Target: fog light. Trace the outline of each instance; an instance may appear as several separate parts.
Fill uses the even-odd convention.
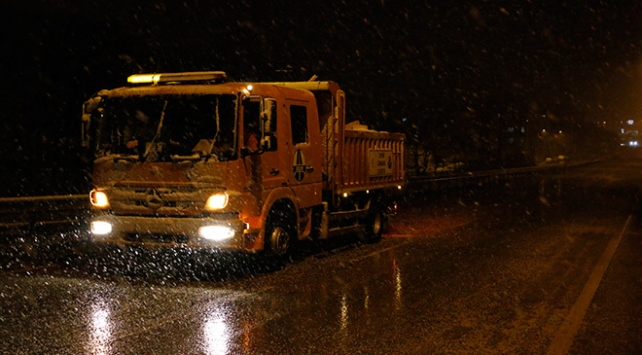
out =
[[[233,229],[229,227],[223,226],[204,226],[199,229],[199,235],[205,239],[215,241],[220,241],[228,239],[233,237],[235,233]]]
[[[112,227],[111,223],[103,221],[95,221],[91,222],[91,233],[95,235],[104,235],[108,234],[112,232]]]

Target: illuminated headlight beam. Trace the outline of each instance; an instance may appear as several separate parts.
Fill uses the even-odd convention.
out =
[[[232,228],[225,226],[206,226],[199,228],[199,234],[202,238],[213,241],[222,241],[234,237],[235,232]]]
[[[210,196],[206,202],[205,206],[206,210],[213,211],[219,210],[224,208],[228,205],[229,197],[227,193],[223,192],[224,193],[216,193]]]
[[[91,233],[95,235],[106,235],[112,232],[112,227],[111,223],[103,221],[92,221],[91,224],[90,229],[91,227]]]
[[[93,206],[100,208],[105,208],[109,207],[109,200],[106,193],[103,191],[99,191],[94,189],[90,193],[90,201]]]

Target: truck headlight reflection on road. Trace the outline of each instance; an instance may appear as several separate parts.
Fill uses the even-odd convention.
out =
[[[235,233],[233,229],[229,227],[223,226],[204,226],[199,229],[199,235],[205,239],[215,241],[220,241],[228,239],[233,237]]]
[[[88,340],[87,349],[90,353],[97,354],[108,354],[113,352],[111,348],[112,336],[112,330],[111,311],[108,305],[103,300],[99,300],[94,302],[91,307],[91,311],[90,315],[91,319],[90,328],[91,332]]]

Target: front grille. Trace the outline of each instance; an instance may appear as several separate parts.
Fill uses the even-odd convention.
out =
[[[170,207],[174,208],[179,206],[179,203],[176,201],[161,201],[160,203],[160,207]],[[134,200],[132,204],[132,205],[136,206],[140,206],[148,208],[150,207],[148,203],[144,200]],[[184,203],[180,204],[180,207],[184,208],[188,207],[192,204],[188,202],[189,203]]]
[[[147,233],[143,234],[127,234],[124,239],[131,242],[147,242],[167,244],[180,243],[188,243],[189,239],[187,235],[179,235],[157,234],[150,234]]]
[[[113,187],[111,192],[110,201],[114,212],[118,214],[127,214],[179,216],[184,216],[195,215],[201,213],[205,200],[203,196],[208,194],[200,190],[191,186],[157,187],[142,188],[138,187],[131,187],[123,185]]]

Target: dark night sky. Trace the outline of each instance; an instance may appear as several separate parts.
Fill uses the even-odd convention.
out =
[[[638,1],[430,1],[290,1],[286,2],[174,0],[156,1],[31,0],[8,3],[2,13],[3,59],[2,129],[7,138],[0,143],[1,152],[10,151],[32,139],[57,140],[64,136],[78,137],[81,103],[102,88],[120,86],[131,73],[209,70],[224,70],[234,79],[267,80],[305,80],[316,74],[321,80],[337,80],[347,92],[351,117],[385,129],[402,117],[422,127],[422,122],[453,122],[465,112],[484,123],[484,117],[496,111],[569,112],[590,120],[641,119],[642,64],[642,4]]]

